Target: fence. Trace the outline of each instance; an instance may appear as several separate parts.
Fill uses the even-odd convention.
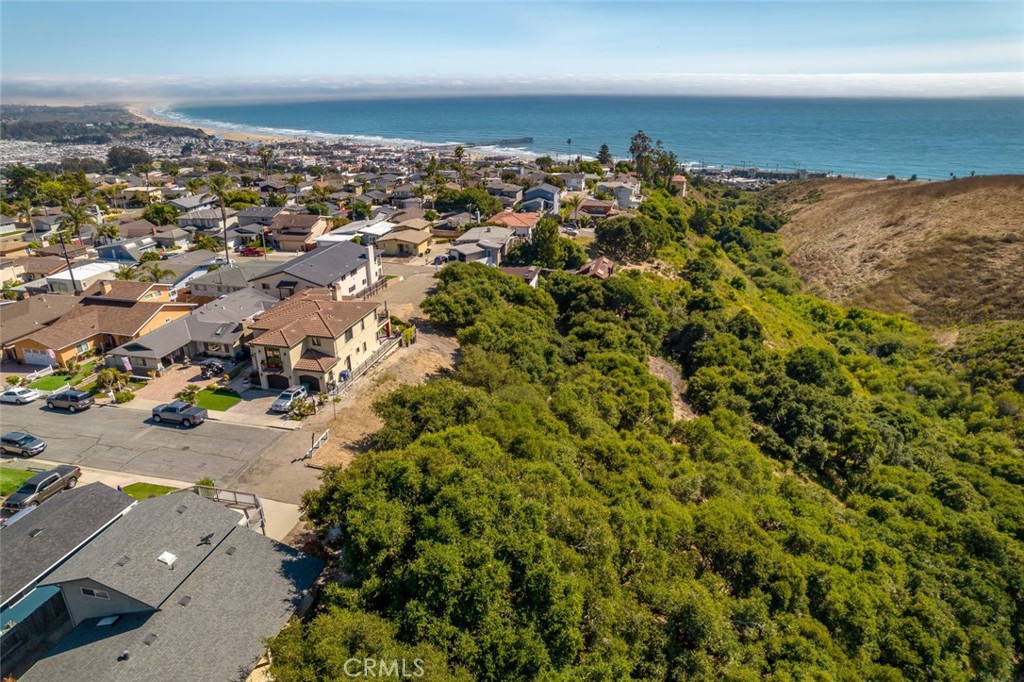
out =
[[[36,379],[53,374],[54,372],[54,367],[52,365],[48,365],[40,369],[30,373],[26,375],[25,379],[29,382],[35,381]]]
[[[315,434],[311,434],[312,441],[311,446],[299,460],[301,461],[310,459],[317,450],[321,448],[326,441],[329,435],[329,429],[323,432],[319,437],[315,437]]]
[[[174,493],[191,492],[243,513],[247,527],[251,529],[259,527],[265,535],[265,518],[262,503],[256,494],[249,492],[196,484],[192,486],[175,491]]]
[[[48,396],[52,396],[63,392],[71,388],[69,384],[67,382],[61,386],[55,389],[51,390],[44,390],[40,392]]]

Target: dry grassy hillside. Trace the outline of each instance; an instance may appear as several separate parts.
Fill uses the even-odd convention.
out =
[[[835,301],[861,305],[888,312],[905,312],[924,325],[935,326],[995,319],[1024,319],[1024,176],[990,176],[940,182],[871,181],[847,179],[818,180],[787,183],[770,190],[779,207],[792,216],[782,232],[792,262],[813,291]]]

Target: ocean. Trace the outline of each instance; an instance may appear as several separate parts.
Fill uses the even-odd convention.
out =
[[[913,176],[942,180],[952,175],[1024,173],[1024,99],[845,99],[623,96],[506,96],[498,97],[469,97],[158,107],[153,114],[174,121],[247,132],[406,145],[478,143],[482,151],[593,157],[604,143],[616,157],[627,158],[630,137],[641,129],[685,162],[709,166],[805,169],[855,177]],[[520,138],[532,138],[532,142],[507,143]]]

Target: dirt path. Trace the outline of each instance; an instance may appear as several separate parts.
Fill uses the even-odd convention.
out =
[[[404,385],[422,383],[442,369],[451,369],[454,365],[458,345],[455,337],[437,333],[427,325],[417,324],[418,334],[416,343],[406,348],[400,348],[378,366],[362,377],[349,393],[337,405],[337,419],[333,415],[334,409],[329,406],[313,419],[323,419],[323,427],[331,430],[327,444],[313,456],[312,462],[314,466],[346,465],[359,453],[365,451],[372,435],[384,425],[373,412],[372,404],[376,399]]]
[[[698,415],[683,401],[682,396],[686,389],[686,382],[682,377],[679,369],[666,359],[655,356],[648,356],[648,366],[653,375],[670,382],[672,393],[673,419],[694,420]]]

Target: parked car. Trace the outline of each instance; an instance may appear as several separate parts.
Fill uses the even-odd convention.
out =
[[[95,403],[94,397],[88,392],[71,389],[48,397],[46,401],[47,407],[51,409],[60,408],[65,409],[72,413],[77,411],[86,409]]]
[[[288,412],[295,401],[305,398],[308,394],[304,386],[290,387],[281,393],[271,406],[271,411],[280,412]]]
[[[433,265],[437,266],[447,264],[448,260],[447,256],[443,255],[437,255],[433,260]]]
[[[76,486],[81,475],[80,467],[69,465],[63,465],[51,470],[37,474],[26,481],[12,494],[3,502],[3,509],[10,511],[18,511],[29,507],[36,506],[64,490],[72,489]]]
[[[232,265],[237,262],[233,259],[227,258],[224,256],[215,256],[214,263],[218,265]]]
[[[265,251],[260,248],[246,246],[241,248],[239,252],[241,256],[265,256]]]
[[[26,404],[39,398],[40,394],[37,390],[29,388],[13,388],[0,393],[0,403]]]
[[[43,452],[46,447],[45,441],[33,435],[20,432],[10,432],[0,436],[0,452],[19,455],[28,457],[37,455]]]
[[[185,402],[176,401],[172,403],[159,405],[153,408],[152,413],[152,419],[158,423],[164,421],[180,423],[186,427],[191,427],[199,424],[205,421],[208,415],[207,410],[202,408],[194,407]]]

